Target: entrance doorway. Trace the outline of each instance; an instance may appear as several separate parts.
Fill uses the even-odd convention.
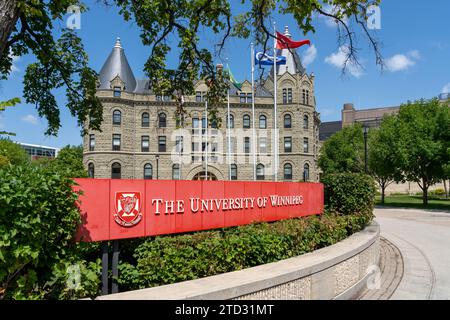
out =
[[[214,173],[208,172],[208,173],[207,177],[205,171],[201,171],[194,176],[192,180],[207,180],[214,181],[218,180],[216,176],[216,175],[212,174]]]

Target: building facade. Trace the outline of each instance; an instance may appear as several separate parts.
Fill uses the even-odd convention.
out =
[[[52,147],[24,143],[18,142],[18,143],[26,152],[29,155],[31,160],[35,160],[41,158],[47,158],[52,159],[56,158],[60,149]]]
[[[253,180],[255,176],[259,180],[274,180],[277,171],[277,181],[318,181],[317,155],[319,140],[319,115],[316,111],[314,88],[314,75],[307,73],[297,53],[284,49],[279,54],[287,57],[287,65],[277,66],[277,95],[278,99],[277,123],[278,149],[279,153],[278,170],[274,170],[274,116],[273,71],[264,80],[256,85],[253,97],[251,83],[245,81],[240,89],[230,83],[230,130],[228,126],[226,101],[217,107],[222,125],[218,127],[206,120],[205,103],[207,87],[203,81],[195,83],[196,95],[184,97],[184,105],[187,112],[183,127],[177,126],[175,112],[178,104],[169,97],[155,95],[149,87],[149,81],[135,79],[119,38],[100,72],[97,95],[101,100],[103,107],[103,121],[101,131],[90,131],[84,138],[84,164],[90,176],[96,178],[214,180]],[[254,119],[252,113],[252,98],[255,104]],[[252,161],[254,148],[256,161]],[[287,27],[285,34],[290,37]]]

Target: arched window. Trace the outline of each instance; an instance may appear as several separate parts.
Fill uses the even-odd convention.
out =
[[[95,170],[94,165],[92,162],[88,164],[88,177],[90,178],[94,178],[95,176]]]
[[[250,126],[250,116],[246,114],[246,115],[243,116],[243,128],[246,129],[250,128],[251,124]]]
[[[284,180],[292,180],[292,165],[288,163],[284,165]]]
[[[265,168],[263,164],[258,164],[256,170],[257,180],[265,180]]]
[[[306,163],[304,166],[303,176],[303,180],[306,182],[309,181],[310,177],[310,168],[309,164]]]
[[[306,129],[306,131],[309,127],[309,119],[308,115],[304,115],[303,120],[303,129]]]
[[[150,114],[146,112],[145,111],[142,115],[141,123],[142,127],[149,127],[150,120],[149,115]]]
[[[121,125],[121,111],[119,110],[114,110],[113,113],[113,125]]]
[[[259,118],[259,128],[262,129],[266,129],[267,127],[267,119],[265,115],[261,115]]]
[[[172,179],[175,180],[180,180],[180,168],[179,164],[174,164],[172,167]]]
[[[285,114],[284,119],[284,128],[292,128],[292,119],[290,114]]]
[[[228,115],[227,115],[226,119],[226,123],[227,129],[229,125],[230,128],[234,128],[234,117],[231,113],[230,116],[229,122],[230,122],[228,125]]]
[[[121,179],[121,164],[116,162],[112,164],[111,171],[111,178],[114,179]]]
[[[237,166],[236,164],[232,164],[230,169],[231,169],[230,177],[231,175],[231,180],[237,180]]]
[[[159,128],[165,128],[167,124],[166,119],[166,114],[164,113],[160,113],[158,116],[158,124]]]
[[[144,165],[144,175],[143,173],[144,179],[146,179],[151,180],[152,178],[153,171],[152,166],[150,163],[148,163]]]

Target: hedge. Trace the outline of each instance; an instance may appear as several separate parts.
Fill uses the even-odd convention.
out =
[[[369,214],[373,212],[375,202],[376,188],[374,180],[371,176],[363,174],[353,173],[339,173],[335,174],[328,174],[321,179],[325,189],[325,205],[329,211],[345,215],[358,213]]]
[[[126,262],[121,264],[119,276],[119,283],[122,291],[144,288],[190,280],[243,269],[293,257],[337,243],[352,234],[363,229],[372,218],[372,214],[341,215],[333,213],[327,213],[322,216],[287,220],[270,223],[262,223],[232,228],[181,235],[169,236],[164,236],[147,239],[137,247],[134,254],[136,265]]]

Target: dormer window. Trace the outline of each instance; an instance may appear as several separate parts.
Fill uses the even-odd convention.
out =
[[[283,103],[286,104],[291,103],[293,102],[292,93],[292,88],[284,88],[283,91]]]
[[[207,94],[206,92],[197,91],[196,94],[196,102],[204,102],[206,98]]]
[[[115,86],[113,90],[114,90],[114,97],[121,97],[121,87]]]

